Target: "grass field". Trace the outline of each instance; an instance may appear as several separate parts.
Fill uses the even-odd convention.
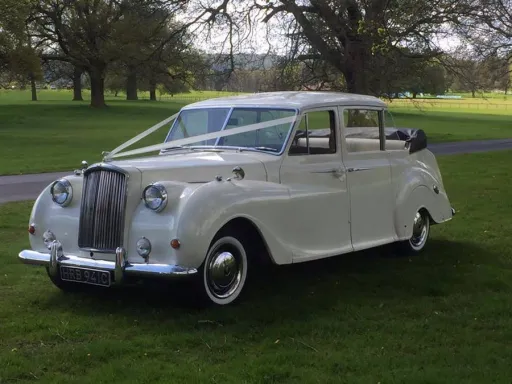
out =
[[[154,124],[173,114],[185,104],[203,98],[220,96],[217,92],[194,93],[176,96],[171,100],[157,102],[141,101],[129,102],[120,97],[116,98],[109,96],[107,100],[109,108],[102,110],[89,109],[87,102],[71,102],[71,91],[60,91],[40,90],[39,94],[40,102],[29,102],[29,93],[24,91],[0,91],[0,144],[2,148],[0,155],[0,174],[15,174],[62,170],[74,170],[84,158],[91,163],[101,160],[101,152],[110,150]],[[398,100],[390,104],[397,125],[401,126],[422,128],[426,131],[430,142],[501,138],[512,137],[512,101],[507,101],[504,107],[477,108],[478,103],[471,101],[473,107],[465,108],[452,108],[449,104],[457,101],[451,100],[410,102]],[[159,132],[138,145],[162,142],[166,133],[164,127]],[[480,102],[489,102],[479,98]]]
[[[512,151],[441,157],[439,161],[451,203],[459,211],[452,221],[432,229],[429,247],[422,255],[412,258],[394,257],[383,251],[359,253],[271,270],[253,285],[244,301],[237,306],[226,308],[192,309],[174,298],[183,294],[182,286],[173,291],[135,288],[116,290],[97,296],[64,294],[50,284],[43,269],[24,265],[17,261],[17,252],[28,245],[26,227],[32,203],[14,203],[0,206],[0,383],[7,383],[238,383],[509,383],[512,376],[512,307],[510,298],[512,294],[512,205],[510,201]]]

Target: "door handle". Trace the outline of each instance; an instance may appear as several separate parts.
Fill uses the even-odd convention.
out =
[[[334,169],[321,170],[315,171],[311,171],[311,173],[327,174],[331,173],[332,174],[341,174],[344,172],[342,168],[332,168]]]
[[[347,171],[350,172],[356,172],[361,171],[368,170],[371,168],[348,168]]]

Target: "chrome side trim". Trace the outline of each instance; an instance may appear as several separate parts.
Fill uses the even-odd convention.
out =
[[[344,169],[342,168],[334,168],[332,169],[328,169],[322,170],[312,171],[309,173],[320,174],[328,174],[330,173],[335,174],[339,174],[344,173]]]
[[[347,171],[350,172],[356,172],[361,171],[370,170],[370,168],[365,167],[363,168],[348,168]]]
[[[156,264],[136,263],[132,264],[126,261],[125,256],[125,252],[123,248],[118,248],[116,255],[116,262],[101,260],[96,260],[79,257],[71,255],[63,255],[59,256],[58,250],[62,251],[62,247],[57,240],[52,245],[52,250],[50,254],[42,253],[30,250],[24,250],[18,254],[21,262],[32,265],[48,266],[51,273],[59,273],[59,266],[81,267],[109,271],[114,272],[116,284],[121,282],[125,276],[156,277],[168,277],[168,278],[192,275],[197,273],[197,269],[171,264]]]

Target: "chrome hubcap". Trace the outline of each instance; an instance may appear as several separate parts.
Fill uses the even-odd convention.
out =
[[[237,258],[237,252],[222,251],[222,252],[215,253],[208,264],[207,273],[207,283],[210,290],[213,295],[219,298],[226,298],[233,294],[240,284],[243,265],[240,257]]]
[[[423,213],[417,212],[414,219],[413,228],[413,232],[412,236],[410,240],[411,244],[415,247],[419,247],[423,245],[426,241],[428,233],[428,218]]]

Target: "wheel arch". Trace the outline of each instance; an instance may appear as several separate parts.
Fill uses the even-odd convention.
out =
[[[447,220],[447,210],[445,206],[449,206],[443,198],[423,184],[419,184],[409,190],[409,192],[399,197],[396,202],[395,215],[395,229],[399,240],[409,239],[412,234],[412,221],[417,211],[424,211],[429,215],[430,225],[438,224]]]
[[[220,237],[235,233],[241,234],[243,239],[242,243],[245,247],[248,245],[243,242],[249,242],[250,246],[246,251],[248,253],[248,257],[254,257],[259,261],[264,263],[269,262],[276,264],[275,260],[262,232],[256,223],[250,218],[243,216],[235,216],[226,221],[213,236],[209,244],[210,248]]]

